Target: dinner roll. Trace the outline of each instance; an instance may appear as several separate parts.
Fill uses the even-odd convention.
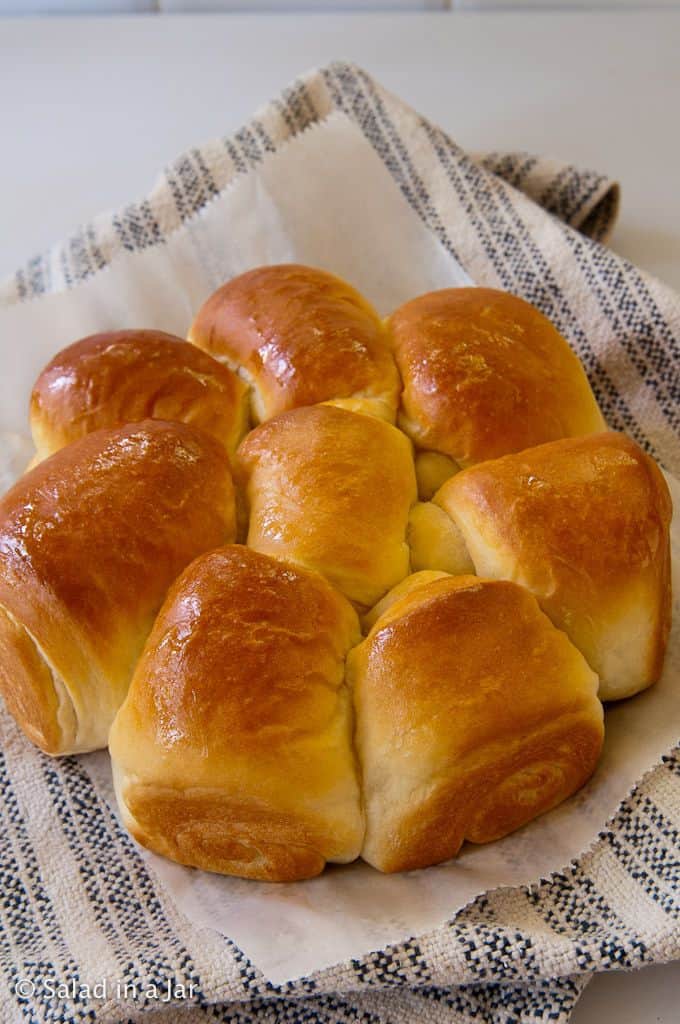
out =
[[[399,379],[380,318],[366,300],[346,282],[324,271],[292,264],[259,267],[235,278],[216,291],[199,310],[188,335],[192,342],[242,374],[253,387],[251,398],[253,419],[258,423],[289,409],[335,399],[351,399],[361,402],[358,411],[379,415],[394,422],[399,391]]]
[[[30,408],[31,429],[37,450],[37,461],[94,430],[136,422],[149,418],[187,422],[214,435],[232,454],[248,427],[248,389],[236,374],[185,341],[158,330],[124,330],[93,335],[76,342],[60,352],[40,374],[33,389]]]
[[[356,735],[367,827],[361,856],[380,871],[391,872],[425,867],[454,857],[464,840],[483,843],[498,839],[563,801],[586,781],[595,768],[603,740],[603,713],[597,697],[597,678],[579,652],[540,610],[535,598],[516,584],[468,577],[445,577],[413,587],[378,619],[365,641],[348,655],[348,679],[355,695]]]
[[[443,453],[462,467],[562,437],[589,434],[606,428],[578,358],[550,321],[522,298],[491,289],[470,287],[431,292],[404,304],[389,318],[388,325],[395,357],[403,382],[399,423],[418,448]],[[421,490],[421,498],[431,496]]]
[[[355,603],[368,608],[409,572],[409,549],[405,539],[409,509],[416,498],[416,482],[410,442],[396,427],[376,418],[325,405],[291,410],[259,426],[247,436],[237,452],[237,471],[249,505],[250,517],[247,543],[252,548],[320,572]]]
[[[655,463],[629,438],[614,433],[557,441],[465,470],[448,481],[434,498],[460,528],[478,575],[515,580],[532,591],[554,623],[566,632],[600,677],[600,697],[605,701],[630,696],[655,682],[661,671],[669,631],[671,598],[669,532],[671,503],[667,485]]]
[[[125,694],[138,656],[168,588],[181,570],[198,554],[234,538],[234,497],[227,457],[223,447],[210,436],[185,424],[151,421],[92,433],[59,451],[19,480],[0,502],[0,688],[7,706],[28,737],[49,754],[75,753],[105,746],[110,725]]]
[[[351,605],[320,576],[239,546],[230,546],[202,556],[189,567],[172,588],[151,632],[125,701],[112,726],[110,744],[118,800],[125,824],[140,843],[178,862],[217,872],[270,881],[291,881],[319,875],[327,861],[349,862],[358,856],[363,836],[363,819],[351,740],[352,722],[351,697],[344,681],[344,661],[349,648],[361,639],[357,617]]]

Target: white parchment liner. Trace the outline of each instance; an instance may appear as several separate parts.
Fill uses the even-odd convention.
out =
[[[296,138],[244,176],[160,246],[118,257],[112,265],[72,290],[0,310],[0,491],[11,484],[33,450],[27,435],[27,407],[31,384],[46,361],[64,345],[91,332],[128,327],[153,327],[184,335],[195,311],[211,291],[229,277],[262,263],[294,261],[320,266],[348,278],[385,314],[407,299],[428,290],[471,283],[463,270],[412,211],[368,142],[344,115],[337,113]],[[466,846],[455,861],[422,871],[384,877],[363,863],[329,868],[320,878],[284,886],[250,882],[187,869],[143,851],[149,869],[192,922],[221,931],[235,941],[273,983],[280,983],[442,925],[479,893],[496,887],[532,882],[564,867],[589,847],[635,784],[678,740],[680,717],[680,629],[675,625],[661,682],[645,693],[607,709],[605,750],[595,776],[573,799],[513,835],[486,847]],[[101,752],[81,758],[101,794],[114,804],[108,753]],[[680,551],[680,526],[675,518],[673,538],[675,552]],[[670,479],[676,509],[680,504],[680,484]],[[674,570],[674,594],[680,593],[680,580]]]

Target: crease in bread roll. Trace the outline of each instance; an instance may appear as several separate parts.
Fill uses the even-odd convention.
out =
[[[412,571],[416,573],[422,570],[439,570],[454,575],[467,575],[476,571],[466,546],[462,533],[452,518],[438,505],[432,502],[418,502],[410,509],[407,536],[410,552],[410,562]]]
[[[394,423],[394,407],[382,399],[376,399],[369,396],[355,396],[351,398],[334,399],[319,404],[327,405],[355,413],[374,416],[389,423]]]
[[[476,287],[447,289],[425,294],[402,305],[387,321],[392,348],[403,383],[398,423],[419,449],[444,454],[463,467],[563,437],[595,433],[606,427],[579,359],[551,322],[539,311],[519,297],[498,290]],[[424,488],[420,497],[431,497]]]
[[[395,421],[400,382],[382,322],[368,301],[346,282],[322,270],[293,264],[258,267],[229,281],[209,297],[198,312],[188,334],[190,341],[240,373],[251,385],[251,409],[254,422],[262,422],[284,411],[330,400],[358,402],[357,410]]]
[[[397,428],[377,418],[353,413],[327,404],[294,409],[262,424],[248,435],[237,452],[236,469],[238,480],[247,497],[250,513],[247,544],[254,549],[322,573],[351,600],[363,608],[371,607],[384,593],[409,573],[409,549],[405,539],[409,510],[416,499],[416,485],[410,441]]]
[[[383,872],[422,868],[454,857],[465,840],[481,844],[502,837],[565,800],[587,780],[596,766],[603,740],[603,711],[597,696],[597,677],[564,633],[555,628],[529,592],[510,582],[422,573],[412,578],[374,623],[367,638],[348,655],[347,675],[355,697],[356,742],[361,770],[366,826],[362,858]]]
[[[216,550],[197,559],[172,587],[143,652],[126,699],[113,724],[109,741],[120,808],[126,825],[140,843],[178,862],[213,871],[269,881],[290,881],[319,875],[328,860],[343,863],[356,859],[361,848],[364,826],[352,738],[352,701],[345,679],[345,655],[361,638],[354,608],[321,576],[237,545]]]
[[[7,608],[0,606],[0,643],[4,656],[0,664],[0,690],[4,695],[7,708],[21,725],[25,733],[35,744],[43,747],[51,745],[56,746],[66,739],[68,746],[78,747],[79,733],[87,733],[88,721],[83,729],[74,705],[74,701],[64,681],[30,632],[18,622]],[[13,681],[23,675],[31,685],[17,687]],[[48,706],[52,713],[48,716],[39,713],[39,709]]]
[[[656,464],[630,438],[610,432],[588,437],[560,440],[464,470],[445,484],[434,498],[460,528],[478,575],[513,580],[530,590],[556,625],[565,631],[600,677],[600,698],[610,701],[630,696],[656,682],[661,671],[671,624],[670,543],[671,498],[666,483]]]
[[[38,452],[31,466],[68,444],[98,429],[109,428],[150,418],[187,423],[212,435],[232,454],[248,428],[248,389],[241,379],[207,354],[179,338],[161,331],[140,329],[100,333],[81,339],[58,353],[39,375],[32,392],[30,408],[31,431]]]
[[[448,578],[449,574],[445,571],[427,570],[421,570],[411,574],[393,588],[368,612],[361,619],[363,629],[367,633],[391,606],[421,586],[439,579]]]
[[[446,481],[460,469],[456,462],[448,456],[438,452],[419,451],[415,456],[415,465],[419,497],[421,501],[430,501],[434,495]]]
[[[77,753],[105,746],[110,724],[125,695],[140,650],[170,584],[187,563],[203,551],[235,538],[234,494],[227,455],[220,442],[187,425],[155,420],[94,432],[55,453],[18,481],[0,502],[0,690],[11,713],[32,741],[49,754]]]

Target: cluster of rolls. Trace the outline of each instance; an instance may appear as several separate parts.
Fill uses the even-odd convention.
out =
[[[59,353],[37,380],[29,408],[37,453],[31,467],[0,503],[0,686],[7,706],[29,738],[49,754],[66,754],[109,746],[123,822],[140,843],[183,864],[258,879],[285,881],[315,876],[330,862],[367,861],[384,872],[424,867],[453,857],[465,840],[480,844],[505,835],[573,794],[595,769],[603,739],[603,701],[627,697],[655,682],[661,670],[669,627],[669,493],[657,465],[629,438],[607,431],[582,367],[563,337],[541,313],[516,296],[484,288],[449,289],[415,298],[383,321],[353,287],[321,270],[286,264],[253,270],[223,285],[199,310],[186,341],[155,331],[128,330],[85,338]]]

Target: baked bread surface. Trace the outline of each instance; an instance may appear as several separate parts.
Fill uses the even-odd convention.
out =
[[[654,683],[660,675],[669,633],[671,610],[670,553],[671,500],[666,482],[654,461],[626,436],[610,432],[597,435],[557,441],[467,469],[451,478],[434,498],[459,527],[478,575],[513,580],[533,592],[554,623],[566,632],[600,677],[600,695],[603,701],[628,697]]]
[[[256,268],[229,281],[208,298],[195,317],[188,336],[192,342],[240,372],[252,386],[252,413],[256,423],[290,409],[336,399],[349,399],[361,404],[353,410],[371,413],[394,421],[399,391],[399,379],[380,318],[367,301],[345,281],[322,270],[294,264],[283,264]]]
[[[588,779],[595,767],[603,742],[603,712],[597,697],[597,678],[582,656],[540,610],[534,597],[515,583],[417,573],[373,625],[367,638],[348,655],[348,674],[356,706],[356,742],[362,776],[366,829],[362,857],[380,870],[390,872],[422,868],[454,857],[465,839],[481,844],[498,839],[563,801]]]
[[[94,432],[57,452],[19,480],[0,502],[0,688],[10,711],[33,742],[51,754],[75,753],[105,746],[111,721],[124,697],[138,656],[168,588],[182,569],[200,553],[235,538],[234,497],[229,464],[223,447],[209,435],[183,424],[152,420],[115,429]]]
[[[196,314],[187,342],[159,331],[117,331],[84,338],[57,355],[37,379],[30,404],[38,464],[0,502],[0,692],[24,732],[48,754],[80,752],[110,744],[117,797],[126,826],[140,843],[184,865],[265,881],[295,881],[360,856],[384,872],[415,869],[454,857],[465,840],[481,844],[503,836],[565,800],[593,774],[603,741],[602,701],[630,696],[660,677],[670,625],[670,495],[659,469],[631,440],[608,432],[575,352],[544,315],[516,296],[485,288],[446,289],[401,305],[385,322],[353,287],[323,270],[290,264],[252,269],[216,291]]]
[[[461,468],[558,438],[601,431],[606,428],[580,361],[567,342],[548,319],[524,299],[494,289],[470,287],[449,289],[428,293],[403,304],[388,320],[390,339],[403,383],[399,424],[419,448],[448,455]],[[423,489],[420,497],[430,497]]]
[[[353,601],[364,608],[370,606],[409,572],[409,550],[406,539],[409,510],[416,499],[416,481],[410,442],[400,430],[382,420],[325,404],[286,412],[253,430],[239,447],[236,464],[237,477],[246,494],[249,511],[248,546],[320,572]]]
[[[184,864],[268,881],[289,881],[319,874],[327,861],[347,862],[358,856],[363,836],[363,820],[352,743],[351,698],[344,681],[344,660],[349,648],[361,639],[357,615],[349,603],[320,576],[238,545],[203,555],[184,572],[170,592],[140,660],[126,700],[113,725],[110,744],[120,805],[128,828],[139,842]]]
[[[76,342],[59,352],[40,374],[32,391],[30,407],[31,428],[38,461],[94,430],[118,426],[151,418],[188,423],[217,437],[232,454],[248,427],[248,388],[236,374],[189,343],[170,334],[153,330],[124,330],[93,335]]]

